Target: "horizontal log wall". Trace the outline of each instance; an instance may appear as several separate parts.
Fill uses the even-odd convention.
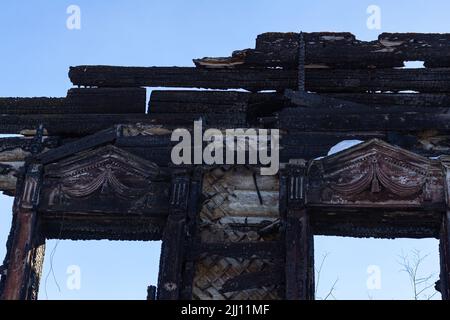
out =
[[[193,288],[193,299],[218,299],[222,300],[245,299],[278,299],[283,297],[283,279],[276,267],[281,265],[284,257],[278,230],[262,235],[260,230],[275,222],[279,218],[278,207],[278,176],[254,176],[252,170],[242,167],[233,168],[217,168],[205,174],[203,184],[203,196],[205,200],[199,218],[199,230],[201,243],[192,253],[196,264]],[[262,200],[258,199],[258,189]],[[240,198],[245,194],[245,199]]]

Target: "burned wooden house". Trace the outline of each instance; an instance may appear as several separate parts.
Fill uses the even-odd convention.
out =
[[[267,33],[257,36],[255,49],[235,51],[230,57],[194,59],[195,67],[141,67],[79,66],[70,68],[69,76],[74,86],[64,98],[0,98],[0,133],[23,135],[0,139],[0,189],[15,199],[6,256],[1,271],[1,299],[37,299],[46,239],[163,240],[158,286],[149,288],[150,299],[314,299],[314,235],[390,238],[440,238],[440,280],[437,285],[444,299],[450,299],[450,114],[450,34],[381,34],[376,41],[359,41],[351,33]],[[202,119],[204,129],[256,128],[280,130],[280,169],[277,175],[261,175],[257,164],[174,165],[171,160],[172,132],[178,128],[192,129],[193,121]],[[328,150],[339,141],[355,139],[365,142],[327,157]],[[186,88],[182,90],[152,90],[147,108],[145,87]],[[423,61],[422,68],[404,68],[405,61]]]

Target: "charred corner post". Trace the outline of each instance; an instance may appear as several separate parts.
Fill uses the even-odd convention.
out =
[[[450,120],[450,34],[382,33],[375,41],[360,41],[349,33],[265,33],[258,36],[254,48],[235,51],[230,57],[194,59],[195,67],[152,67],[78,66],[69,68],[69,77],[74,86],[62,98],[0,98],[0,134],[23,134],[14,138],[0,138],[0,190],[15,198],[6,256],[1,267],[0,299],[37,299],[46,239],[163,241],[158,284],[143,284],[149,299],[314,299],[314,235],[390,238],[435,238],[440,240],[440,280],[437,286],[445,300],[450,298],[449,190]],[[178,128],[192,130],[193,121],[202,119],[204,130],[214,128],[222,131],[237,128],[279,129],[281,134],[280,169],[276,176],[261,175],[258,165],[174,165],[171,160],[171,133]],[[365,142],[327,157],[328,150],[338,142],[355,138]],[[146,106],[146,87],[202,88],[207,90],[153,90]],[[423,67],[414,69],[403,68],[405,61],[423,61]]]

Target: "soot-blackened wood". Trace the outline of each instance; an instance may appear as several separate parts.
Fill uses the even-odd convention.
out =
[[[450,67],[450,59],[449,48],[450,34],[389,33],[380,34],[377,41],[358,41],[352,33],[345,33],[313,32],[315,33],[303,33],[306,45],[306,65],[334,68],[383,68],[402,67],[405,61],[424,61],[425,67]],[[298,55],[298,33],[263,33],[257,37],[255,50],[247,50],[240,54],[240,64],[244,66],[252,65],[269,67],[278,66],[295,68]]]
[[[308,174],[308,208],[315,206],[331,206],[345,209],[362,207],[379,208],[386,208],[387,203],[389,208],[399,210],[414,209],[435,210],[443,207],[445,202],[444,193],[444,179],[440,162],[436,160],[426,158],[389,144],[381,140],[373,139],[330,156],[315,160],[309,165]]]
[[[210,69],[183,67],[125,67],[103,66],[78,66],[70,68],[69,77],[74,85],[109,86],[189,87],[198,88],[225,89],[241,88],[252,91],[265,90],[272,90],[297,89],[298,75],[296,70],[249,68],[251,69]],[[306,69],[306,90],[318,92],[355,92],[378,91],[392,91],[413,90],[421,92],[450,92],[450,70],[445,68],[431,69],[424,69],[372,69],[362,70],[340,69]]]
[[[98,215],[122,217],[127,216],[131,219],[145,218],[164,218],[169,214],[168,197],[170,186],[169,179],[163,170],[154,163],[140,158],[112,145],[108,145],[81,152],[54,163],[48,164],[45,169],[45,180],[42,193],[42,203],[40,207],[41,212],[50,213],[66,212],[77,214],[81,217],[88,213]]]
[[[247,290],[266,286],[270,286],[283,284],[285,280],[283,275],[284,271],[282,267],[261,271],[242,274],[230,279],[225,282],[220,291],[224,293],[230,292],[237,291]]]
[[[248,109],[248,105],[266,103],[281,104],[285,101],[283,94],[275,93],[256,93],[233,91],[164,90],[154,90],[150,97],[149,107],[149,112],[169,112],[164,108],[169,108],[175,112],[179,113],[186,112],[195,112],[194,109],[205,110],[213,110],[220,113],[227,113],[221,108],[237,108],[241,105]],[[434,93],[320,93],[321,96],[354,102],[366,105],[380,107],[396,107],[400,106],[413,107],[433,107],[450,108],[450,96],[446,94]],[[320,107],[333,107],[323,100],[318,102]],[[208,109],[200,109],[202,105]],[[426,108],[421,109],[426,113]],[[174,103],[174,107],[169,106]]]
[[[17,196],[21,198],[15,204],[12,231],[8,256],[8,260],[6,266],[6,274],[2,279],[2,285],[1,300],[13,300],[36,299],[39,287],[39,282],[42,271],[44,254],[45,241],[40,229],[40,223],[37,211],[41,186],[42,165],[31,163],[27,165],[26,175],[23,181],[20,192]]]
[[[322,111],[342,113],[368,112],[373,113],[395,113],[414,112],[437,113],[447,113],[450,109],[450,96],[445,94],[395,93],[384,94],[380,93],[323,93],[318,96],[311,94],[304,94],[309,100],[297,101],[297,103],[289,102],[283,94],[273,93],[255,93],[231,91],[189,91],[168,90],[164,91],[152,91],[149,104],[149,112],[160,113],[200,113],[205,112],[224,113],[245,112],[249,115],[262,115],[281,110],[283,107],[292,106],[302,107],[302,113],[316,113]]]
[[[434,93],[322,93],[321,95],[338,99],[361,103],[372,106],[387,107],[407,106],[408,107],[422,107],[423,112],[428,112],[425,110],[429,107],[433,107],[450,108],[450,96],[446,94]]]
[[[265,241],[263,242],[233,243],[205,243],[199,244],[191,254],[191,259],[195,259],[199,257],[203,254],[213,255],[217,255],[225,257],[242,258],[249,258],[256,256],[266,259],[282,259],[283,255],[281,251],[282,247],[278,241]]]
[[[56,149],[45,152],[38,155],[37,158],[41,163],[45,164],[49,163],[54,162],[68,156],[88,149],[94,147],[98,147],[105,144],[114,142],[114,141],[119,135],[120,127],[114,127],[106,129],[91,135],[76,140],[72,142],[67,143]]]
[[[163,126],[167,128],[192,127],[195,120],[202,120],[205,127],[245,127],[247,124],[245,113],[240,114],[236,113],[232,114],[198,113],[153,113],[140,115],[136,114],[98,114],[62,115],[0,115],[0,133],[20,133],[27,130],[34,130],[39,124],[43,124],[49,134],[58,135],[63,135],[67,137],[73,137],[91,134],[108,128],[118,124],[127,124],[156,125]]]
[[[147,125],[159,125],[163,124],[169,127],[176,128],[185,126],[186,127],[192,126],[192,121],[201,117],[196,114],[167,115],[145,114],[140,115],[136,114],[90,114],[68,115],[0,115],[0,134],[11,134],[20,133],[26,130],[34,130],[39,124],[43,124],[48,133],[52,135],[63,135],[67,137],[73,137],[91,134],[118,124],[134,124],[139,123]]]
[[[152,285],[147,287],[147,300],[156,300],[157,287]]]
[[[145,113],[146,107],[146,88],[73,88],[68,91],[66,98],[48,98],[44,97],[24,98],[0,98],[0,114],[21,115],[28,115],[32,114],[36,115],[51,114],[122,114]]]
[[[193,171],[190,186],[190,191],[188,203],[186,230],[186,243],[184,249],[186,253],[191,251],[194,250],[195,244],[201,241],[198,231],[198,224],[199,214],[201,207],[201,200],[203,176],[203,169],[200,167],[196,167]],[[195,274],[195,260],[188,259],[188,255],[186,254],[183,269],[183,276],[182,289],[180,293],[180,299],[184,300],[188,300],[192,299],[193,282]]]
[[[449,113],[450,109],[447,99],[441,97],[443,95],[421,94],[416,94],[415,99],[406,93],[405,97],[401,98],[401,94],[392,94],[395,98],[389,98],[389,94],[366,94],[366,99],[361,98],[362,94],[341,94],[329,95],[311,93],[299,92],[291,90],[286,90],[284,96],[288,101],[284,103],[284,107],[296,107],[296,110],[304,114],[337,113],[342,114],[363,113],[368,112],[372,114],[378,114],[393,113],[398,114],[415,112],[436,114]],[[436,105],[426,105],[428,96]],[[380,98],[371,98],[369,97],[377,95],[383,96]],[[358,98],[364,102],[355,101]],[[390,101],[390,105],[385,103]],[[382,102],[386,104],[379,104]],[[410,100],[416,100],[415,102]],[[418,100],[423,99],[423,101]],[[409,104],[404,103],[409,102]]]
[[[196,91],[152,91],[150,98],[148,111],[155,113],[180,113],[189,112],[193,113],[198,112],[215,112],[219,113],[242,112],[246,112],[247,102],[252,94],[242,92],[204,91],[206,92]]]
[[[77,113],[82,111],[82,113],[98,113],[121,114],[145,113],[146,109],[146,88],[72,88],[67,92],[67,96],[65,101],[66,105],[67,113]]]
[[[440,290],[443,300],[450,300],[450,211],[449,209],[445,212],[442,217],[442,222],[440,234],[440,241],[439,245],[440,257]]]
[[[287,184],[281,188],[280,197],[280,203],[284,203],[280,208],[285,212],[281,212],[284,228],[285,250],[285,265],[286,299],[291,300],[310,300],[314,299],[314,264],[313,241],[313,234],[310,223],[310,217],[306,207],[305,199],[306,175],[306,169],[304,161],[297,161],[286,167],[282,173],[281,183]]]
[[[66,102],[65,98],[58,98],[36,97],[31,98],[7,97],[2,97],[0,100],[0,114],[38,114],[61,113],[67,113],[67,108],[64,107]]]
[[[314,267],[313,244],[313,235],[310,226],[310,219],[306,209],[293,212],[289,212],[286,221],[286,299],[291,300],[314,300]]]
[[[168,218],[163,237],[162,243],[158,291],[158,300],[178,300],[182,282],[182,275],[181,277],[184,252],[183,247],[186,223],[185,222],[185,216],[181,215],[170,215]]]
[[[367,118],[367,113],[364,112],[352,114],[343,114],[329,113],[328,109],[312,114],[307,114],[303,113],[301,108],[287,108],[278,113],[279,121],[279,127],[285,129],[311,131],[394,131],[398,132],[428,130],[450,130],[450,115],[439,113],[439,114],[415,112],[393,113],[376,113]]]
[[[444,173],[445,175],[445,182],[446,212],[443,213],[440,234],[440,242],[439,246],[440,252],[440,290],[443,300],[450,300],[450,157],[445,157],[441,159]]]
[[[163,300],[176,300],[180,299],[180,295],[183,283],[183,266],[185,255],[186,227],[190,182],[187,172],[175,172],[172,182],[170,201],[170,212],[164,232],[161,253],[158,287],[158,299]]]
[[[375,131],[342,132],[337,131],[321,132],[306,132],[291,130],[281,136],[281,143],[280,158],[284,163],[291,159],[295,159],[299,158],[306,159],[312,159],[326,155],[332,147],[344,140],[357,140],[366,141],[374,138],[383,140],[393,145],[403,148],[420,155],[427,157],[436,157],[442,155],[450,155],[450,136],[445,131],[441,133],[435,130],[412,132],[404,132],[404,133],[392,131],[391,132]]]

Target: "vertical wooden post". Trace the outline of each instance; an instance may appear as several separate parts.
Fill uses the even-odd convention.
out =
[[[445,181],[446,203],[446,212],[443,214],[442,219],[440,234],[440,242],[439,246],[440,256],[440,276],[439,287],[443,300],[450,300],[450,219],[450,159],[443,158],[442,161],[445,177]]]
[[[39,198],[42,170],[41,164],[30,163],[26,164],[25,175],[18,190],[14,207],[14,215],[9,244],[4,274],[2,278],[1,295],[1,300],[37,299],[40,278],[42,271],[43,261],[45,249],[45,240],[41,234],[37,210]]]
[[[294,163],[290,164],[284,169],[280,180],[281,184],[280,195],[281,195],[280,204],[281,215],[284,222],[286,255],[286,264],[285,268],[286,278],[286,299],[291,300],[314,300],[314,263],[313,240],[313,233],[310,226],[310,218],[306,206],[305,192],[306,184],[306,166],[304,161]]]
[[[161,253],[160,266],[158,284],[158,299],[163,300],[176,300],[180,298],[180,292],[182,284],[182,273],[184,254],[184,244],[186,233],[186,221],[190,179],[186,171],[174,173],[172,181],[170,207],[170,211],[164,232]]]
[[[449,222],[450,216],[450,210],[447,210],[447,212],[443,214],[443,216],[440,234],[440,241],[439,245],[440,257],[440,276],[439,287],[441,294],[443,300],[450,300],[450,242],[449,244],[450,236]]]

